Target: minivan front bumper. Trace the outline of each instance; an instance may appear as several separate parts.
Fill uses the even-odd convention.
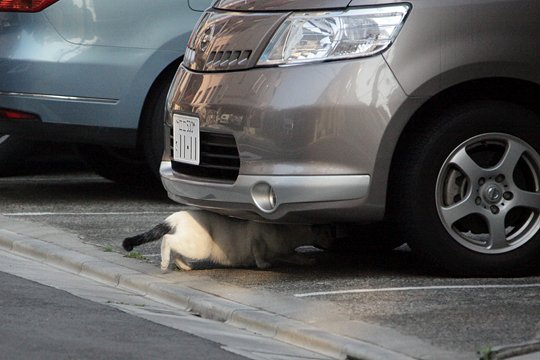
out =
[[[162,181],[171,199],[181,203],[193,205],[238,217],[281,222],[329,222],[372,221],[380,219],[384,214],[384,196],[379,195],[385,184],[378,184],[374,168],[382,147],[381,143],[388,124],[398,109],[407,98],[382,57],[377,56],[360,60],[342,61],[287,67],[257,68],[243,71],[199,73],[180,67],[168,96],[165,132],[167,146],[161,167]],[[173,169],[170,139],[173,114],[193,116],[199,118],[201,131],[231,135],[235,139],[240,161],[238,175],[230,181],[179,172]]]
[[[320,176],[269,176],[239,175],[234,184],[213,184],[190,181],[178,181],[172,169],[170,161],[163,161],[161,167],[162,181],[171,199],[178,202],[205,208],[243,218],[275,220],[286,219],[293,222],[304,222],[314,216],[321,219],[329,220],[338,218],[343,221],[343,214],[337,215],[331,209],[356,208],[368,194],[370,177],[366,175]],[[275,201],[268,198],[274,196]]]

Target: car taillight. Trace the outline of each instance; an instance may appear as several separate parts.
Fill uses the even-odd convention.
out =
[[[38,120],[39,118],[37,115],[20,111],[7,109],[1,109],[0,107],[0,118],[4,118],[14,120]]]
[[[0,0],[0,12],[37,12],[41,11],[59,0]]]

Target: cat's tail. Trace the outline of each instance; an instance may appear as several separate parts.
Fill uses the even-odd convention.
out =
[[[160,239],[171,231],[172,227],[167,222],[163,222],[146,232],[132,237],[125,238],[122,244],[123,248],[127,251],[132,251],[135,246],[141,245],[145,243],[156,241]]]

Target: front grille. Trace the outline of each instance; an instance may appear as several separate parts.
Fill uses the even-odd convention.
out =
[[[236,66],[244,66],[248,61],[251,55],[252,51],[250,50],[237,50],[233,51],[212,51],[209,56],[206,65],[207,68],[216,69],[227,69],[232,68]]]
[[[200,165],[195,165],[172,161],[172,169],[177,173],[206,180],[235,183],[239,173],[240,159],[235,139],[229,134],[214,133],[202,131],[200,133],[200,146],[201,150],[200,157]],[[170,153],[172,159],[173,157],[173,134],[171,128],[170,141]]]
[[[225,51],[211,51],[204,63],[201,63],[205,71],[219,71],[232,70],[244,67],[250,59],[252,54],[252,50],[229,50]],[[190,64],[194,63],[196,59],[196,52],[187,47],[185,54],[183,63],[186,67],[190,67]]]

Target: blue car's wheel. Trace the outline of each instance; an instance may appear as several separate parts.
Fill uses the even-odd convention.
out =
[[[0,134],[0,176],[12,175],[16,173],[21,163],[27,156],[31,155],[32,149],[32,141],[28,141],[20,138],[5,134]]]
[[[124,149],[93,145],[79,145],[79,151],[84,160],[100,175],[116,182],[133,185],[154,184],[161,189],[159,170],[164,147],[163,127],[165,103],[167,94],[178,65],[177,61],[168,67],[156,80],[150,90],[144,105],[139,126],[138,149]]]
[[[156,182],[156,179],[149,167],[143,155],[139,153],[134,149],[127,149],[94,145],[78,145],[79,153],[83,160],[98,174],[108,179],[122,184],[137,185],[146,184]]]

